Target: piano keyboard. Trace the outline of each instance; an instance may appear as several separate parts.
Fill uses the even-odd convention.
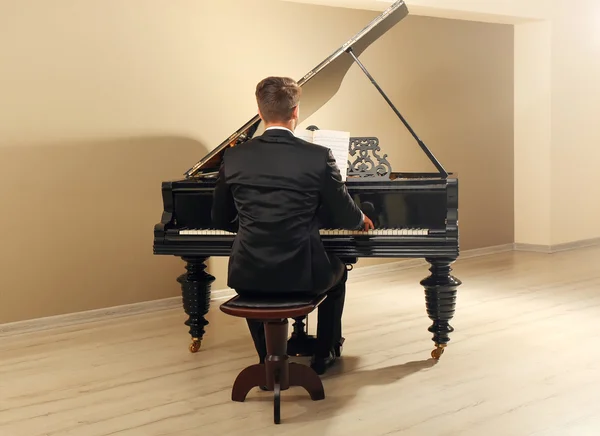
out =
[[[406,228],[402,229],[377,229],[365,231],[355,230],[333,229],[320,229],[320,235],[325,236],[356,236],[361,235],[384,236],[426,236],[430,233],[428,229],[412,228]],[[186,230],[179,230],[179,235],[196,235],[219,236],[235,236],[235,233],[221,230],[209,229],[188,229]]]

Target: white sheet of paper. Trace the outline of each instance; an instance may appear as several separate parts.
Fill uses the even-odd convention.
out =
[[[315,132],[308,130],[297,130],[294,132],[295,136],[308,142],[313,142],[313,133]]]
[[[335,159],[337,165],[340,170],[341,176],[343,181],[346,181],[350,140],[350,132],[327,130],[317,130],[313,132],[313,143],[321,145],[330,148]]]

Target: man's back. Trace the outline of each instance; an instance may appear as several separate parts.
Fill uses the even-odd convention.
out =
[[[261,293],[278,293],[283,295],[300,292],[328,296],[318,308],[317,339],[311,366],[319,375],[335,361],[336,352],[343,342],[341,321],[345,297],[346,269],[341,260],[326,253],[320,237],[318,217],[321,209],[338,228],[372,228],[373,224],[359,209],[347,192],[331,150],[297,139],[293,133],[299,118],[299,102],[302,90],[294,80],[286,77],[267,77],[257,84],[255,93],[260,117],[265,124],[265,134],[231,148],[224,154],[213,196],[212,219],[216,227],[237,232],[229,259],[228,285],[239,294],[252,298]],[[265,362],[267,353],[263,323],[259,320],[247,320],[250,331],[261,362]]]
[[[230,258],[228,284],[231,288],[261,291],[306,292],[329,287],[334,279],[330,262],[319,236],[319,224],[317,216],[320,207],[325,207],[325,212],[338,219],[339,228],[358,228],[362,223],[362,214],[347,193],[329,149],[300,140],[287,129],[271,129],[260,136],[231,149],[226,153],[217,190],[229,191],[239,219],[236,237]],[[225,197],[216,192],[213,218],[219,226],[232,218],[232,208],[222,203]]]

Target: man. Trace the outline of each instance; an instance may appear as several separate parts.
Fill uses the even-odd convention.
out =
[[[319,234],[318,213],[323,212],[333,219],[338,228],[367,230],[374,227],[372,221],[361,212],[348,193],[330,149],[298,139],[293,133],[298,121],[301,89],[293,79],[278,77],[269,77],[258,83],[255,92],[259,114],[265,125],[265,132],[261,135],[227,150],[224,154],[214,194],[212,217],[214,225],[222,229],[237,231],[229,261],[228,286],[241,295],[313,295],[327,293],[327,297],[318,310],[317,343],[311,366],[317,373],[322,374],[335,360],[334,349],[342,337],[341,321],[345,295],[346,269],[339,259],[326,253]],[[263,324],[255,321],[247,321],[261,362],[266,358]]]

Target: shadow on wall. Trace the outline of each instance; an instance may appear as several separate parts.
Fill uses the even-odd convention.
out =
[[[2,269],[0,276],[0,323],[16,321],[174,296],[180,292],[175,278],[184,271],[181,259],[169,256],[153,256],[152,249],[154,224],[160,222],[162,210],[161,181],[182,178],[185,170],[207,153],[207,148],[194,139],[164,136],[69,141],[65,143],[23,145],[0,148],[0,188],[2,203],[0,226],[4,231],[0,254]]]

